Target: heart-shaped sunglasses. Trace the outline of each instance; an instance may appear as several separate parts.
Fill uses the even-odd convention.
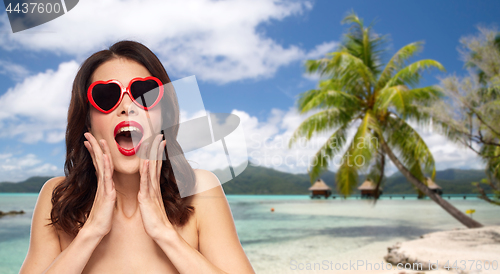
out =
[[[150,76],[151,77],[142,78],[138,77],[131,80],[126,88],[117,80],[99,81],[93,82],[88,89],[87,93],[87,97],[90,103],[98,110],[106,114],[111,112],[116,109],[122,100],[125,93],[127,93],[131,99],[136,105],[145,110],[148,110],[152,108],[159,102],[163,95],[163,84],[158,78]]]

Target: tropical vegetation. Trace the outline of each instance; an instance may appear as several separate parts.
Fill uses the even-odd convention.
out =
[[[443,97],[437,86],[417,87],[424,71],[431,69],[445,70],[438,61],[428,59],[409,62],[423,47],[423,42],[413,42],[401,48],[384,64],[384,54],[388,52],[387,37],[376,34],[371,26],[365,27],[362,20],[353,12],[344,18],[342,22],[351,25],[336,51],[329,53],[324,58],[306,61],[306,72],[321,76],[318,88],[303,92],[298,99],[298,110],[303,114],[312,111],[316,112],[301,123],[292,136],[289,143],[290,147],[301,140],[309,141],[314,134],[333,132],[314,157],[309,171],[311,182],[322,172],[326,170],[331,162],[337,155],[342,154],[342,160],[336,175],[337,192],[347,195],[351,194],[357,185],[360,174],[366,173],[368,178],[375,182],[377,191],[382,186],[387,156],[399,170],[416,188],[434,201],[450,214],[467,227],[481,227],[482,225],[460,211],[426,187],[426,176],[434,178],[436,172],[434,159],[427,145],[412,125],[429,125],[433,117],[419,108],[423,106],[429,106]],[[350,138],[352,129],[354,135]]]
[[[493,204],[500,205],[500,123],[497,123],[500,119],[500,33],[493,29],[479,28],[479,34],[463,37],[460,42],[461,46],[460,51],[462,58],[465,62],[465,66],[469,71],[468,76],[460,77],[454,75],[442,79],[440,84],[447,100],[433,102],[432,107],[424,108],[432,116],[447,137],[468,147],[477,153],[485,161],[487,178],[475,184],[480,195],[479,197]],[[484,187],[485,185],[492,189],[494,194],[493,199],[487,196]]]

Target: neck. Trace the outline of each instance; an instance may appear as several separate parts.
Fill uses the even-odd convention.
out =
[[[119,213],[123,214],[127,218],[131,218],[135,214],[138,209],[138,204],[137,197],[140,187],[140,173],[131,174],[127,174],[119,173],[115,171],[113,174],[113,179],[117,195],[116,200],[116,207]]]

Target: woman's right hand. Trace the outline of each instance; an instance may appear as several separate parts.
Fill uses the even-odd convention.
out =
[[[96,170],[97,181],[98,185],[93,205],[88,218],[82,229],[87,229],[96,234],[101,238],[108,234],[112,226],[112,221],[116,198],[116,192],[114,183],[112,177],[114,170],[109,147],[105,140],[100,140],[100,145],[91,133],[87,132],[84,135],[87,140],[84,143],[92,158],[94,166]]]

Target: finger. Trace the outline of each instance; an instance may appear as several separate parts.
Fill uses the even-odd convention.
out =
[[[90,155],[91,155],[92,161],[96,171],[95,174],[98,179],[97,192],[100,192],[101,187],[99,181],[100,181],[99,174],[100,174],[98,168],[97,164],[96,163],[95,157],[95,153],[89,141],[84,141],[84,145],[87,149],[88,150]]]
[[[153,146],[154,142],[156,138],[150,137],[149,137],[142,143],[144,144],[140,146],[142,150],[142,146],[144,147],[144,151],[142,153],[143,158],[147,160],[147,159],[151,159],[151,150]]]
[[[157,160],[158,150],[159,146],[161,141],[162,135],[159,135],[155,137],[151,145],[150,154],[150,155],[149,159],[154,161]]]
[[[157,163],[157,171],[156,178],[158,178],[158,182],[161,174],[162,165],[163,161],[163,155],[166,144],[166,140],[163,140],[160,144],[158,152],[159,155]]]
[[[144,195],[148,194],[149,192],[148,173],[147,160],[140,159],[140,192]]]
[[[98,191],[100,188],[100,183],[99,183],[102,179],[100,168],[100,165],[98,165],[94,149],[93,150],[92,146],[89,141],[84,141],[84,144],[85,146],[88,150],[91,156],[92,160],[95,170],[95,174],[98,180]]]
[[[103,155],[103,161],[104,169],[103,173],[104,183],[104,189],[105,193],[111,193],[112,189],[112,181],[110,168],[110,164],[108,155],[104,154]]]
[[[139,149],[137,153],[138,157],[142,159],[147,159],[148,157],[147,148],[148,144],[148,140],[147,139],[143,141],[142,141],[140,145]]]
[[[139,160],[140,162],[139,166],[140,180],[140,186],[139,193],[145,193],[147,186],[147,184],[144,171],[144,165],[145,159],[144,161],[141,157]]]
[[[102,174],[103,167],[102,169],[102,157],[103,153],[101,148],[94,136],[91,133],[87,132],[84,135],[90,144],[94,152],[95,161],[97,165],[96,169],[100,170]]]
[[[104,155],[105,153],[108,157],[111,172],[115,171],[114,170],[114,165],[112,160],[111,155],[110,149],[107,143],[103,138],[101,141],[101,144],[103,149]]]
[[[96,153],[96,157],[99,153],[102,154],[102,151],[100,146],[95,138],[91,133],[87,132],[84,135],[87,140],[92,146],[93,149]]]
[[[84,141],[84,146],[86,147],[89,152],[89,153],[91,156],[94,166],[95,167],[96,167],[95,158],[94,152],[91,145],[88,141]]]
[[[149,168],[149,173],[148,175],[150,179],[149,180],[151,185],[149,186],[151,187],[153,191],[157,191],[157,189],[159,189],[156,176],[157,172],[157,158],[159,146],[161,142],[162,135],[157,135],[159,136],[156,136],[152,144],[151,149],[150,160],[148,164]]]
[[[160,137],[160,141],[158,146],[157,149],[157,155],[156,160],[161,161],[163,160],[163,156],[166,143],[166,140],[161,140],[162,138]]]
[[[147,163],[147,178],[149,193],[150,196],[153,197],[156,195],[157,189],[153,176],[154,173],[152,173],[152,167],[154,163],[150,160],[148,160]]]

